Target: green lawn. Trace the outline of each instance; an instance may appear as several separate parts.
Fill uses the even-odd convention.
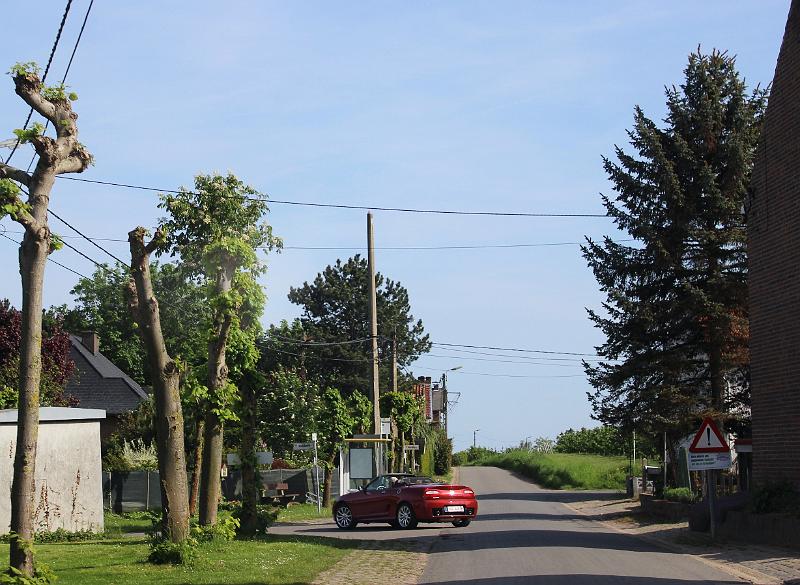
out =
[[[151,528],[152,524],[149,516],[144,513],[129,513],[121,515],[106,512],[104,516],[104,526],[106,535],[112,537],[118,537],[131,532],[139,533],[144,532]]]
[[[324,519],[332,519],[332,513],[330,508],[322,508],[321,513],[318,513],[316,504],[296,504],[280,509],[276,522],[293,522],[309,520]]]
[[[142,585],[157,584],[161,585],[216,584],[244,585],[273,584],[292,585],[311,582],[317,574],[334,564],[358,544],[351,541],[339,541],[331,539],[268,536],[262,539],[250,541],[212,542],[201,546],[197,557],[190,566],[183,567],[150,565],[146,560],[149,550],[144,540],[133,538],[74,543],[42,544],[36,546],[38,560],[47,564],[59,576],[58,585],[106,585],[114,583]],[[8,545],[0,545],[0,555],[8,557]]]
[[[472,465],[481,465],[494,466],[514,471],[533,480],[541,486],[552,489],[613,489],[624,490],[628,461],[625,457],[609,457],[593,455],[554,453],[540,453],[523,450],[512,450],[507,452],[490,455]]]

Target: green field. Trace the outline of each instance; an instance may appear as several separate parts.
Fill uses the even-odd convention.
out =
[[[628,464],[628,459],[621,457],[557,453],[541,453],[524,450],[511,450],[504,453],[492,454],[470,465],[494,466],[513,471],[531,479],[543,487],[554,489],[613,489],[624,490]]]
[[[321,513],[318,513],[316,504],[310,504],[305,503],[301,504],[295,504],[279,510],[277,517],[277,522],[292,522],[323,519],[328,520],[332,520],[332,513],[330,508],[322,508]]]
[[[104,585],[130,583],[138,585],[163,585],[210,584],[253,585],[267,584],[286,585],[311,582],[317,574],[333,565],[358,544],[351,541],[338,541],[331,539],[268,536],[262,539],[207,543],[199,547],[197,557],[190,566],[153,565],[146,562],[149,550],[144,539],[130,538],[90,542],[47,544],[36,545],[37,560],[47,564],[58,577],[57,585]],[[8,545],[0,545],[0,555],[8,558]]]

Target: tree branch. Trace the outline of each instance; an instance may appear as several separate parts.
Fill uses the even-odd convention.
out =
[[[0,178],[7,178],[19,182],[26,186],[30,186],[31,177],[28,173],[19,169],[0,162]]]
[[[149,243],[145,247],[145,252],[148,256],[158,249],[162,245],[164,241],[164,232],[160,226],[156,231],[153,237]]]
[[[56,106],[41,95],[41,91],[42,83],[38,75],[34,73],[27,73],[14,76],[15,90],[18,95],[33,109],[52,123],[56,124]]]

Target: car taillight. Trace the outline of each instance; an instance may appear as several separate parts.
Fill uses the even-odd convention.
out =
[[[440,496],[440,491],[436,489],[426,489],[424,492],[424,497],[427,498],[434,499],[438,499]]]
[[[474,491],[470,489],[464,489],[463,492],[464,495],[474,495]]]

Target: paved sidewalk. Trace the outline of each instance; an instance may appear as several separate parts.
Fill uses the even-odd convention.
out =
[[[660,523],[647,519],[638,513],[638,502],[625,499],[593,500],[573,502],[567,505],[594,520],[601,521],[624,533],[633,534],[677,552],[689,554],[745,580],[759,584],[776,584],[791,583],[800,584],[800,553],[794,550],[758,545],[749,545],[730,541],[712,542],[708,534],[689,531],[687,522],[673,523]]]
[[[430,543],[421,544],[411,540],[394,540],[390,541],[375,541],[365,542],[357,549],[346,556],[331,568],[318,576],[312,585],[373,585],[377,583],[390,583],[400,585],[411,585],[417,583],[425,568]]]

